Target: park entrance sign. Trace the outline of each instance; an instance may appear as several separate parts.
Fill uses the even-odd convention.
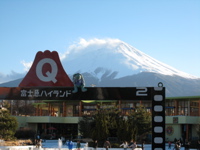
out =
[[[78,91],[74,92],[74,83],[70,79],[64,70],[59,59],[57,52],[53,51],[53,53],[47,50],[44,52],[37,52],[36,56],[32,66],[27,74],[19,85],[19,87],[0,87],[0,99],[9,100],[72,100],[76,101],[85,100],[119,100],[123,101],[124,100],[128,101],[139,100],[152,101],[152,150],[165,150],[165,87],[163,87],[162,83],[158,83],[158,87],[86,87],[87,90],[83,92],[79,87]]]

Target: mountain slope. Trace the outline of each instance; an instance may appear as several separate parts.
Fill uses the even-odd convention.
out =
[[[166,97],[188,96],[200,96],[200,79],[195,79],[185,78],[178,76],[172,76],[155,73],[143,72],[141,73],[116,79],[113,79],[112,75],[105,77],[104,77],[100,80],[92,75],[88,73],[83,73],[86,85],[84,86],[89,87],[93,86],[98,87],[157,87],[159,82],[162,82],[164,87],[166,88]],[[23,79],[20,79],[6,83],[0,84],[0,87],[17,87],[21,81]],[[72,76],[69,77],[72,79]]]
[[[110,76],[105,77],[100,80],[99,80],[90,74],[88,73],[83,73],[86,83],[86,87],[96,86],[97,87],[157,87],[159,82],[162,82],[164,87],[166,88],[166,96],[168,97],[187,96],[200,96],[200,79],[195,79],[185,78],[178,76],[172,76],[155,73],[145,72],[143,72],[138,74],[122,77],[123,78],[114,79]]]
[[[167,75],[175,75],[183,77],[188,78],[196,79],[197,77],[188,74],[178,70],[159,61],[158,61],[142,52],[124,42],[117,40],[110,39],[106,40],[101,40],[97,39],[92,41],[86,41],[82,40],[79,44],[73,46],[69,49],[64,57],[63,62],[64,67],[68,74],[72,74],[77,72],[82,73],[87,72],[95,76],[99,79],[104,75],[112,75],[112,77],[116,79],[129,75],[131,75],[143,72],[152,72]]]
[[[16,80],[15,80],[3,83],[0,84],[0,87],[18,87],[18,86],[22,80],[21,78]]]

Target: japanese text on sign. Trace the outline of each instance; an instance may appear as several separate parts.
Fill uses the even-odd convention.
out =
[[[65,91],[61,90],[51,90],[49,91],[45,90],[41,90],[41,91],[37,89],[31,89],[27,90],[23,89],[21,91],[21,97],[31,97],[29,98],[34,97],[67,97],[71,94],[71,90],[63,90]]]

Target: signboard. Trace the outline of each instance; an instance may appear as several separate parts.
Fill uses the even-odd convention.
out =
[[[85,92],[78,91],[77,93],[73,93],[73,88],[67,87],[15,87],[11,88],[5,87],[0,87],[0,99],[21,100],[149,100],[151,101],[153,95],[157,94],[155,93],[163,92],[165,88],[153,87],[87,87],[87,91]],[[163,89],[159,91],[158,90],[158,89]]]

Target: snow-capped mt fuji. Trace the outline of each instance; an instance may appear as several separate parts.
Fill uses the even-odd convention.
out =
[[[197,77],[188,74],[178,70],[155,59],[147,55],[139,50],[124,42],[117,39],[109,39],[103,40],[99,39],[95,39],[87,41],[81,38],[80,43],[72,45],[66,53],[62,57],[64,67],[67,73],[71,75],[78,72],[83,73],[87,72],[100,79],[104,76],[112,76],[113,79],[117,79],[125,76],[137,74],[143,72],[150,72],[173,76],[178,76],[186,78],[196,79]]]

